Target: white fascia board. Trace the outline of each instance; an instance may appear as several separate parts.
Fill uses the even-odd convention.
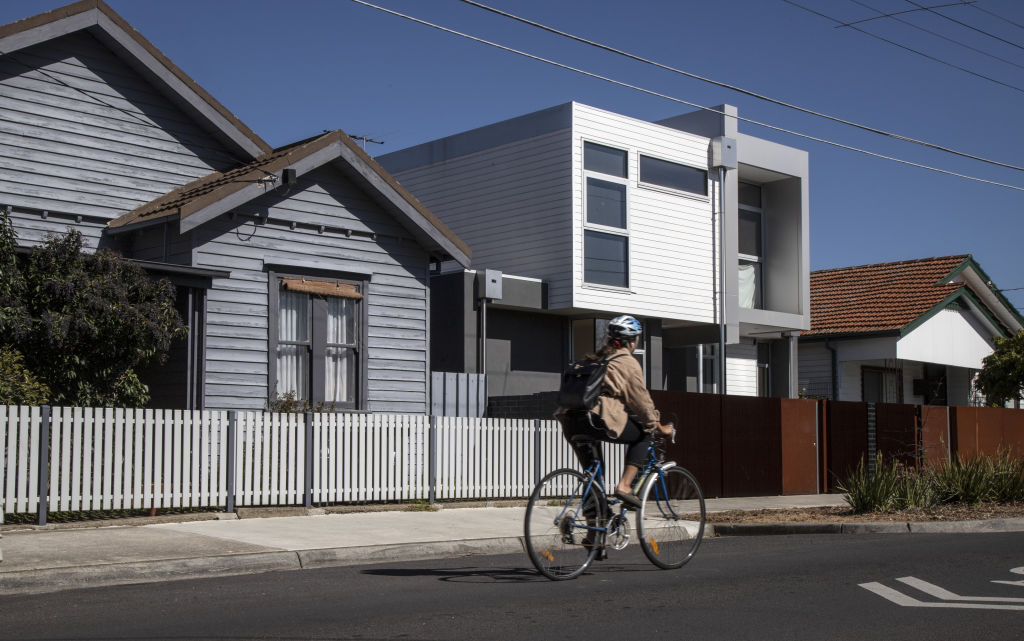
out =
[[[84,30],[97,24],[97,18],[98,10],[94,9],[70,16],[10,35],[0,40],[0,54],[7,54],[75,32]]]
[[[988,309],[994,315],[1014,333],[1024,328],[1015,316],[1009,312],[989,286],[973,268],[967,266],[961,273],[971,292],[975,294]]]

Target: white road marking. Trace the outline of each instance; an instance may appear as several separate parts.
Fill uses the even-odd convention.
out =
[[[1011,603],[1024,603],[1024,598],[1000,597],[968,596],[964,596],[958,595],[933,584],[924,581],[911,576],[898,578],[896,580],[915,588],[933,597],[947,601],[973,601]]]
[[[859,586],[903,607],[939,608],[962,609],[1013,610],[1024,611],[1024,605],[1003,605],[991,603],[940,602],[926,602],[915,599],[893,589],[876,582],[860,584]]]
[[[1024,587],[1024,580],[1016,581],[994,580],[990,582],[1001,584],[1012,585]],[[1020,574],[1024,575],[1024,567],[1018,567],[1010,570],[1011,573]]]

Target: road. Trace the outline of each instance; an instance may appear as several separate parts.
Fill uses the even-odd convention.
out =
[[[1024,538],[1019,534],[913,535],[821,535],[724,538],[706,541],[695,561],[678,571],[655,570],[637,550],[618,552],[576,581],[553,583],[537,576],[524,555],[462,558],[451,560],[312,570],[69,591],[50,594],[0,597],[0,639],[363,639],[455,640],[508,639],[760,639],[912,640],[967,639],[1024,639]]]

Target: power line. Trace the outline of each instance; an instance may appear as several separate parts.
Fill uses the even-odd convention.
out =
[[[946,66],[950,67],[971,75],[1005,87],[1024,94],[1024,88],[1019,87],[996,79],[968,69],[917,50],[854,26],[850,28],[870,37],[874,38]],[[794,2],[793,0],[784,0],[782,1],[836,23],[841,23],[842,21]]]
[[[1023,167],[985,158],[932,143],[901,135],[843,119],[779,100],[733,85],[718,81],[673,67],[597,42],[488,6],[474,0],[461,0],[462,2],[552,33],[668,71],[730,90],[764,101],[880,135],[993,165],[1020,171],[1024,171]]]
[[[913,28],[975,52],[1024,70],[1024,66],[1008,59],[992,54],[939,33],[925,28],[903,19],[894,17],[894,20]],[[878,9],[858,0],[849,0],[858,5],[880,13],[882,11]]]
[[[715,109],[584,70],[464,33],[361,0],[351,0],[352,2],[454,35],[525,57],[537,61],[593,78],[709,112],[726,115],[723,111]],[[1024,187],[1016,186],[967,175],[870,151],[762,122],[740,116],[734,116],[738,120],[779,132],[843,149],[891,161],[969,180],[1024,192]]]
[[[911,4],[926,10],[949,21],[962,26],[971,30],[1019,49],[1024,50],[1024,46],[1014,42],[1005,39],[998,36],[946,15],[931,8],[924,7],[913,0],[905,0]]]
[[[929,7],[924,7],[888,13],[884,13],[881,15],[837,25],[833,28],[841,28],[889,17],[893,17],[898,15],[917,12],[929,9],[949,7],[952,6],[961,6],[973,4],[975,0],[959,2],[950,4],[936,5]]]
[[[1018,23],[1008,19],[993,12],[980,7],[975,4],[971,4],[970,6],[982,12],[990,15],[998,19],[1008,23],[1024,30],[1024,26]]]

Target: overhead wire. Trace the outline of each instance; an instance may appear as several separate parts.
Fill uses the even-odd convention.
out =
[[[475,0],[459,0],[464,3],[563,37],[668,71],[717,86],[780,106],[880,135],[911,143],[974,160],[1019,171],[1024,171],[1024,167],[985,158],[936,144],[909,137],[826,114],[777,99],[734,85],[719,81],[658,62],[608,45],[584,38],[484,4]]]
[[[855,26],[849,27],[860,33],[887,43],[935,62],[958,70],[968,74],[1024,94],[1024,88],[1020,87],[974,71],[899,43]],[[836,23],[842,23],[842,21],[800,4],[792,0],[781,0],[788,4]]]
[[[982,8],[974,4],[970,5],[973,8],[1019,28],[1024,29],[1024,25],[1020,24],[993,12]]]
[[[893,17],[894,20],[915,29],[947,41],[972,51],[1018,68],[1024,69],[1024,65],[1020,64],[1008,59],[985,51],[954,39],[932,30],[917,25],[910,21],[897,17]],[[850,0],[850,2],[877,12],[882,13],[880,10],[859,0]],[[878,18],[887,17],[891,17],[892,13],[876,16]]]
[[[963,1],[954,3],[939,5],[935,5],[928,7],[923,7],[894,12],[887,13],[869,18],[862,19],[837,25],[834,28],[848,27],[853,25],[909,13],[913,13],[935,8],[941,8],[953,6],[960,6],[973,4],[973,1]]]
[[[705,111],[726,115],[723,111],[648,89],[575,67],[459,31],[362,0],[351,0],[352,2],[447,33],[576,73]],[[827,145],[906,165],[928,170],[977,182],[1024,192],[1024,187],[999,182],[931,166],[875,152],[762,122],[738,115],[733,117],[740,121]]]
[[[974,26],[946,15],[931,8],[924,7],[913,0],[905,0],[911,4],[943,18],[944,19],[974,31],[985,36],[999,41],[1022,50],[1024,50],[1024,46],[978,28]]]

